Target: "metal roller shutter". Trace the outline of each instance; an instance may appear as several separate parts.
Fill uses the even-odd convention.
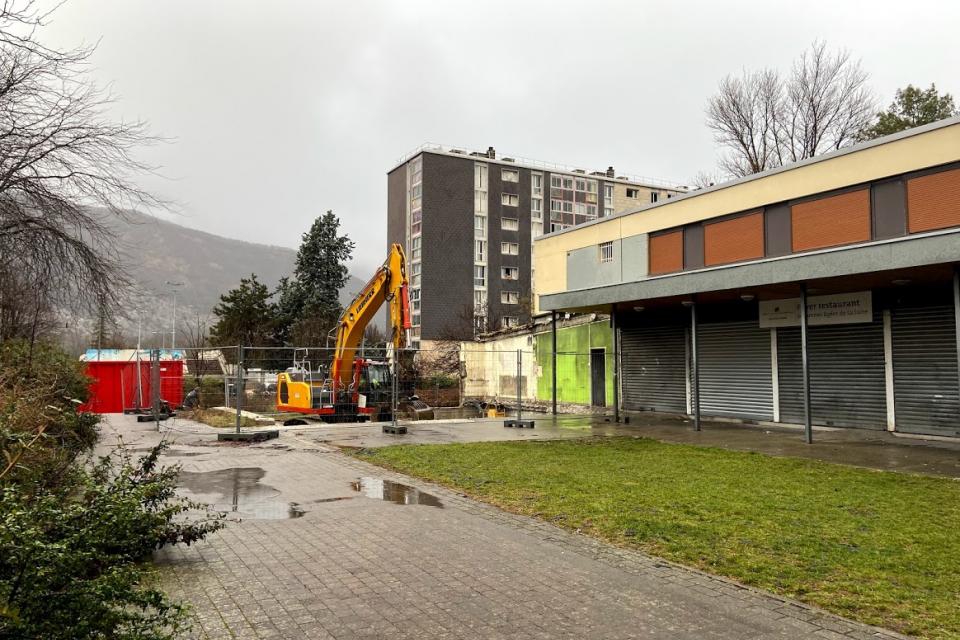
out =
[[[773,404],[770,329],[760,329],[757,320],[747,322],[705,324],[698,326],[698,347],[701,413],[705,415],[726,416],[773,420]]]
[[[951,306],[894,308],[891,315],[896,430],[909,433],[960,436],[960,400],[958,390],[957,363],[954,313]]]
[[[648,410],[679,413],[686,413],[685,359],[686,355],[684,327],[677,325],[623,328],[621,332],[621,354],[623,408],[630,410]]]
[[[875,314],[874,323],[820,326],[810,327],[809,344],[812,422],[818,425],[886,429],[885,367],[882,322],[879,314]],[[799,327],[778,328],[778,364],[781,422],[803,423],[802,366]]]

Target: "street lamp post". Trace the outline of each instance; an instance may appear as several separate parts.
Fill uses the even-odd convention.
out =
[[[175,350],[176,316],[176,287],[182,286],[183,282],[165,281],[165,285],[170,286],[173,300],[172,313],[171,342],[171,351]]]

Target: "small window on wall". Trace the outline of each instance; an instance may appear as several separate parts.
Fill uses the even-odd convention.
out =
[[[517,194],[510,194],[504,193],[501,197],[502,204],[508,206],[518,206],[519,202],[519,198]]]
[[[551,187],[558,188],[562,188],[562,181],[561,176],[555,175],[551,175]]]
[[[519,244],[512,242],[501,242],[501,253],[504,255],[518,255],[519,251]]]
[[[517,170],[513,170],[503,169],[501,173],[501,178],[503,182],[519,182],[519,173]]]
[[[482,240],[475,240],[475,262],[485,262],[486,252],[486,241]]]
[[[519,326],[519,321],[517,317],[509,316],[503,316],[501,319],[501,324],[502,328],[510,328]]]
[[[613,242],[605,242],[598,245],[599,247],[599,261],[602,263],[613,262]]]
[[[504,304],[511,304],[511,305],[519,303],[519,293],[514,291],[502,291],[501,294],[501,303]]]
[[[501,272],[501,276],[503,280],[519,280],[519,269],[516,267],[502,267]]]
[[[629,198],[635,198],[633,199],[639,198],[639,190],[634,188],[627,188],[626,191],[626,196]]]
[[[651,192],[650,195],[650,203],[654,203],[658,202],[659,197],[659,193],[655,192]]]
[[[515,231],[519,230],[519,224],[518,219],[514,218],[501,218],[501,229],[506,230],[510,230]]]
[[[421,248],[421,243],[422,239],[420,235],[412,238],[412,254],[411,259],[416,260],[420,259],[422,251]]]
[[[486,285],[486,267],[477,265],[474,265],[474,285],[482,287]]]

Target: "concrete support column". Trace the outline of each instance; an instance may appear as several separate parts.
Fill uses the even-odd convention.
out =
[[[770,346],[771,352],[771,365],[773,418],[774,422],[781,422],[780,412],[779,383],[779,372],[778,339],[777,328],[775,327],[770,329],[770,336],[771,342]]]
[[[882,313],[884,356],[885,389],[886,411],[886,426],[888,431],[895,431],[895,401],[893,367],[892,344],[892,332],[891,311],[885,308]]]
[[[810,445],[813,441],[809,368],[808,335],[807,288],[805,283],[801,283],[800,310],[801,342],[802,366],[802,380],[804,415],[804,426],[805,442]]]
[[[557,416],[557,312],[552,310],[551,315],[552,349],[551,351],[552,365],[552,415]]]
[[[615,422],[620,423],[619,390],[619,347],[618,330],[616,306],[614,304],[611,309],[612,354],[613,362],[613,396],[614,414]]]

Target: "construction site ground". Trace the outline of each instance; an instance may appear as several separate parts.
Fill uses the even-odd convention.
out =
[[[279,439],[253,445],[216,442],[217,429],[175,418],[159,424],[137,423],[132,416],[106,415],[100,447],[105,452],[120,436],[130,450],[144,451],[165,437],[171,443],[162,460],[182,465],[182,492],[227,513],[228,527],[199,544],[158,552],[162,581],[171,594],[190,603],[197,623],[192,634],[198,638],[860,638],[898,636],[636,552],[613,547],[534,519],[508,514],[454,492],[369,465],[339,451],[338,446],[371,447],[395,444],[602,436],[657,436],[652,427],[635,418],[629,425],[608,423],[601,418],[539,419],[535,430],[504,430],[501,419],[411,424],[407,436],[384,436],[378,424],[282,428]],[[876,454],[880,467],[956,476],[957,448],[951,443],[894,442],[887,434],[818,431],[817,457],[834,457],[847,450],[860,458]],[[661,427],[678,439],[743,446],[756,441],[790,456],[801,433],[708,423],[700,434],[666,420]]]

